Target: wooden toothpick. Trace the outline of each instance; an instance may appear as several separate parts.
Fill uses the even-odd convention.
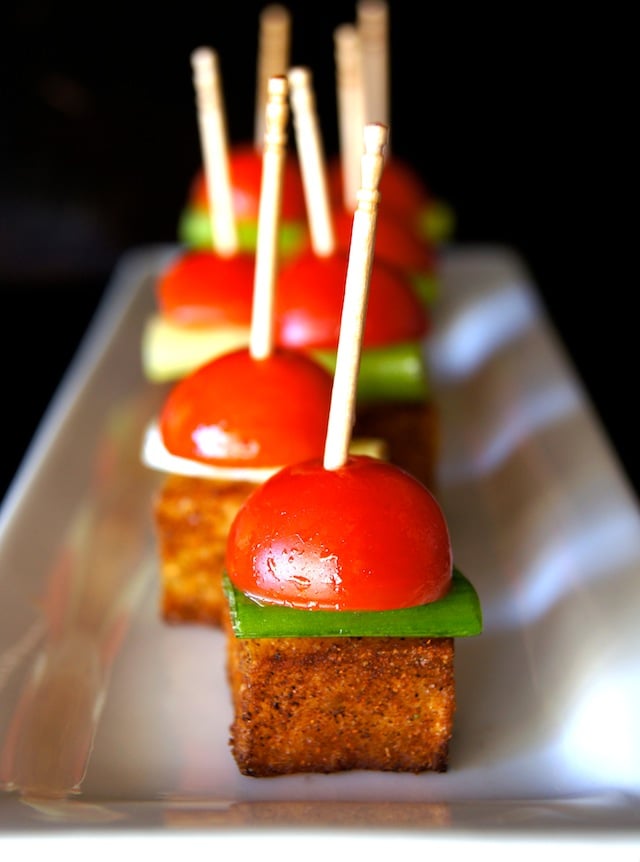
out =
[[[209,202],[212,231],[212,242],[215,251],[223,256],[232,256],[238,251],[238,238],[232,199],[226,120],[220,78],[217,54],[208,47],[200,47],[192,52],[191,60],[196,99],[202,157]]]
[[[267,88],[262,172],[258,219],[258,228],[250,343],[250,353],[254,359],[263,359],[272,354],[274,343],[274,304],[277,263],[277,247],[287,142],[288,102],[288,82],[285,75],[270,77]]]
[[[326,164],[312,81],[311,71],[305,67],[294,67],[288,71],[288,77],[297,148],[301,169],[313,252],[319,256],[328,256],[334,253],[336,244],[328,185]]]
[[[362,62],[359,36],[355,25],[343,24],[336,28],[334,32],[338,118],[339,143],[342,174],[344,208],[350,212],[355,209],[361,181],[361,159],[363,150],[362,133],[364,125],[364,95]]]
[[[356,391],[374,251],[377,214],[380,195],[378,189],[384,162],[384,150],[388,137],[388,128],[382,124],[367,124],[364,130],[364,153],[362,157],[362,184],[357,196],[357,207],[354,214],[339,338],[323,464],[326,469],[333,470],[343,466],[347,459],[355,415]]]
[[[254,144],[258,152],[262,150],[264,138],[265,111],[269,78],[279,75],[284,75],[289,65],[290,45],[291,17],[287,8],[281,4],[273,3],[264,7],[259,16],[259,24],[254,131]]]
[[[379,122],[389,126],[390,122],[389,109],[390,70],[389,57],[389,15],[388,4],[383,0],[359,0],[356,8],[357,22],[362,54],[362,64],[364,91],[364,123]],[[387,143],[386,158],[389,154],[389,142]]]

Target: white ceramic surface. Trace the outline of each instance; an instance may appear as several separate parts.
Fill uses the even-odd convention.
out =
[[[175,248],[155,247],[134,250],[121,261],[97,315],[30,448],[0,512],[0,787],[0,842],[28,841],[52,833],[77,847],[96,838],[197,836],[198,847],[251,846],[257,834],[277,837],[296,853],[311,836],[326,840],[337,831],[364,847],[374,834],[440,849],[482,842],[501,847],[551,841],[638,851],[640,842],[640,522],[636,501],[519,256],[506,247],[453,247],[445,256],[442,295],[427,349],[442,420],[443,449],[439,471],[439,495],[450,523],[456,563],[478,587],[486,626],[482,636],[457,641],[458,710],[447,774],[397,775],[366,772],[255,779],[239,775],[227,744],[231,710],[225,678],[222,634],[197,626],[169,627],[159,620],[157,568],[149,505],[159,477],[139,464],[140,435],[168,391],[143,380],[139,354],[142,325],[153,307],[153,277]]]

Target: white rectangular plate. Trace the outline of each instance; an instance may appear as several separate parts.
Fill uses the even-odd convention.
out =
[[[224,641],[220,632],[197,626],[167,626],[159,619],[157,562],[150,503],[160,477],[139,464],[141,433],[168,390],[145,382],[140,367],[142,325],[154,307],[153,278],[176,248],[135,249],[122,260],[97,314],[37,433],[6,499],[0,518],[0,788],[0,833],[34,840],[51,830],[77,841],[142,833],[150,839],[179,832],[220,843],[231,835],[248,845],[259,831],[300,842],[343,829],[345,836],[395,835],[396,839],[462,843],[560,839],[640,846],[640,526],[636,501],[518,255],[501,247],[455,247],[445,255],[442,294],[427,349],[442,420],[439,495],[450,524],[456,563],[476,585],[484,608],[485,629],[481,637],[457,640],[457,715],[447,774],[398,775],[367,772],[256,779],[240,776],[227,745],[231,711],[224,666]]]

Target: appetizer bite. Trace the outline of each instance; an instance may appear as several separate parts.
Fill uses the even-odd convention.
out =
[[[317,456],[322,451],[331,395],[332,375],[309,356],[275,346],[273,336],[273,299],[277,254],[277,229],[288,113],[286,76],[274,76],[269,83],[259,235],[255,266],[249,345],[216,357],[185,376],[172,388],[157,420],[146,431],[142,455],[144,463],[167,474],[155,500],[154,515],[161,560],[162,614],[166,621],[220,624],[223,610],[222,574],[228,527],[246,496],[277,469],[292,460]],[[373,451],[381,451],[373,442]]]
[[[344,24],[334,29],[334,48],[339,140],[339,156],[329,160],[327,170],[329,187],[337,234],[342,245],[349,242],[349,227],[355,207],[360,180],[360,162],[362,150],[362,128],[366,122],[381,122],[389,126],[386,99],[387,90],[387,53],[381,40],[376,63],[366,65],[370,73],[365,76],[366,42],[356,25]],[[409,213],[417,196],[422,200],[423,181],[418,178],[406,188],[396,189],[394,177],[397,161],[388,151],[385,155],[385,168],[380,187],[382,196],[376,235],[376,257],[401,268],[410,275],[418,293],[428,305],[437,298],[439,257],[434,243],[416,230],[413,217]],[[382,90],[385,99],[373,98]]]
[[[234,213],[237,220],[240,248],[249,252],[255,252],[257,240],[259,191],[261,171],[261,156],[250,143],[236,143],[230,150],[230,169],[233,194]],[[280,254],[285,258],[293,254],[304,244],[306,234],[306,224],[299,169],[294,154],[288,157],[285,169],[282,220],[278,238]],[[205,180],[204,170],[200,170],[193,179],[186,204],[179,221],[178,238],[185,246],[193,248],[207,248],[216,236],[212,228],[210,195]]]
[[[224,257],[208,251],[192,250],[175,256],[164,271],[159,274],[155,288],[156,310],[145,322],[141,347],[141,361],[145,377],[153,383],[164,383],[179,379],[215,357],[248,344],[250,331],[255,263],[255,257],[240,253],[231,257]]]
[[[360,182],[361,130],[364,124],[378,122],[392,128],[391,110],[390,11],[387,0],[359,0],[356,4],[356,23],[339,25],[334,31],[339,143],[339,155],[329,161],[329,184],[336,211],[352,214],[356,206],[356,196]],[[429,303],[436,297],[439,280],[438,247],[451,238],[455,219],[449,205],[433,196],[424,179],[407,160],[400,158],[393,149],[389,140],[385,157],[385,169],[381,181],[381,208],[378,218],[376,253],[396,264],[408,268],[413,275],[420,293]]]
[[[232,196],[225,115],[217,53],[204,45],[191,52],[191,62],[202,146],[206,184],[216,204],[214,208],[215,230],[210,234],[208,244],[200,249],[181,249],[159,275],[155,286],[156,310],[145,323],[142,339],[142,368],[148,380],[159,383],[182,377],[206,361],[249,343],[256,254],[241,249]]]
[[[429,486],[433,483],[438,442],[436,409],[431,396],[423,344],[430,331],[430,311],[414,290],[408,274],[377,256],[379,223],[376,219],[376,232],[357,384],[356,434],[385,439],[390,460],[405,467]],[[311,247],[283,264],[278,275],[275,322],[277,344],[308,352],[331,370],[335,369],[349,251],[337,238],[327,184],[326,167],[310,69],[295,66],[288,74],[296,140],[306,197]]]
[[[259,22],[254,137],[254,141],[238,142],[229,148],[228,161],[232,208],[237,225],[239,248],[252,253],[256,249],[262,167],[262,148],[267,81],[273,76],[284,75],[289,64],[291,23],[289,11],[281,4],[268,4],[260,13]],[[216,220],[217,195],[214,183],[208,181],[207,150],[203,144],[203,165],[192,180],[187,199],[178,223],[178,238],[189,248],[209,248],[216,237],[218,226]],[[304,200],[299,167],[294,153],[288,153],[283,168],[283,185],[280,221],[278,231],[278,253],[283,257],[293,254],[304,241],[306,233],[306,218]],[[200,122],[200,139],[202,145],[205,133]]]
[[[375,254],[375,258],[407,274],[416,293],[428,308],[437,300],[439,279],[439,259],[433,246],[420,238],[389,208],[383,211],[378,221]],[[351,208],[336,204],[332,209],[337,242],[340,248],[347,250],[349,246],[353,212]],[[386,200],[387,186],[381,185],[382,200]]]
[[[162,277],[158,287],[158,310],[148,321],[143,336],[142,361],[145,374],[153,383],[174,380],[221,352],[247,344],[250,313],[246,299],[250,291],[245,273],[251,271],[250,252],[255,243],[243,241],[242,218],[236,210],[251,200],[253,233],[256,224],[261,157],[259,141],[230,148],[226,137],[226,123],[217,60],[214,56],[215,85],[207,92],[207,75],[197,71],[194,60],[201,49],[193,56],[203,168],[198,179],[201,197],[215,202],[205,219],[215,219],[213,233],[208,225],[201,241],[187,244],[206,251],[213,249],[221,257],[248,257],[237,269],[244,269],[243,286],[237,291],[232,310],[224,308],[227,301],[220,287],[228,282],[218,271],[222,266],[234,270],[237,266],[197,258],[179,260],[169,274],[171,299],[165,302]],[[284,253],[279,239],[279,258],[295,265],[297,255],[304,257],[301,273],[294,269],[285,277],[294,280],[305,273],[308,259],[332,249],[348,254],[362,148],[365,101],[382,90],[385,115],[387,88],[383,86],[387,65],[386,43],[381,51],[381,73],[367,75],[368,84],[365,89],[365,45],[373,41],[358,34],[364,28],[346,25],[336,30],[336,74],[340,124],[339,193],[332,198],[332,171],[323,165],[322,194],[309,193],[307,180],[300,176],[300,159],[306,157],[303,149],[285,160],[279,238],[287,221],[288,201],[295,198],[300,227],[304,230]],[[381,186],[383,190],[383,213],[377,219],[376,260],[402,271],[400,279],[409,282],[427,308],[437,299],[439,259],[433,245],[418,237],[391,208],[386,210],[385,183],[395,161],[387,152]],[[385,335],[385,356],[370,351],[368,339],[362,363],[362,388],[381,397],[376,380],[388,380],[387,389],[403,398],[405,374],[411,378],[411,386],[420,385],[420,362],[415,353],[422,351],[417,340],[405,333],[402,338]],[[257,106],[264,105],[264,69],[285,69],[288,63],[290,19],[287,10],[277,4],[266,6],[261,15],[258,60]],[[240,194],[232,177],[235,158],[249,165],[254,193]],[[315,358],[331,366],[336,352],[323,344]],[[417,185],[412,182],[396,198],[408,204]],[[330,225],[330,234],[319,235],[317,226],[323,221]],[[386,279],[383,266],[376,268],[375,281]],[[260,130],[263,110],[256,113],[256,131]],[[331,213],[316,213],[324,205],[331,207]],[[424,315],[418,311],[414,320],[419,325]],[[374,283],[372,293],[374,306],[378,291]],[[373,388],[367,384],[372,365]],[[389,203],[393,203],[394,192],[390,188]],[[345,273],[338,273],[339,286]]]
[[[446,771],[456,705],[453,638],[480,634],[482,622],[478,597],[470,582],[454,568],[450,535],[444,514],[433,493],[402,468],[366,456],[349,454],[358,364],[368,296],[378,185],[387,130],[381,123],[366,126],[362,194],[355,214],[337,361],[323,455],[284,467],[251,493],[232,522],[226,551],[227,667],[234,712],[229,745],[241,774],[262,777],[308,772],[327,773],[358,769],[404,772]]]
[[[454,638],[480,634],[481,618],[477,596],[471,584],[452,565],[449,535],[440,507],[424,486],[400,468],[365,456],[350,456],[342,466],[329,470],[317,459],[283,469],[254,492],[246,501],[232,524],[227,551],[228,671],[234,709],[230,744],[241,773],[254,776],[364,769],[418,772],[447,770],[455,710]]]

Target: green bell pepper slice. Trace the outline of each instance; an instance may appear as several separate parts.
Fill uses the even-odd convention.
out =
[[[423,348],[420,342],[406,342],[401,344],[363,349],[361,354],[357,388],[357,399],[359,403],[373,403],[379,401],[402,401],[421,402],[429,397],[431,389],[423,353]],[[337,354],[335,350],[325,349],[314,349],[309,352],[315,359],[332,373],[335,372]]]
[[[469,580],[454,567],[450,590],[443,599],[423,605],[395,610],[357,612],[353,611],[308,610],[272,605],[262,605],[248,597],[234,587],[227,575],[223,575],[223,586],[229,606],[233,631],[240,638],[313,637],[466,637],[479,635],[482,630],[482,610],[477,592]]]

